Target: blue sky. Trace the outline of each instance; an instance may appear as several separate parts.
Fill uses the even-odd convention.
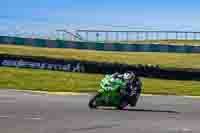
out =
[[[178,30],[191,30],[200,31],[200,14],[199,16],[200,9],[199,7],[200,1],[198,0],[135,0],[5,0],[1,1],[0,8],[0,31],[10,31],[16,29],[22,29],[28,31],[53,31],[60,28],[75,29],[87,29],[107,29],[119,30],[134,29],[145,29]]]

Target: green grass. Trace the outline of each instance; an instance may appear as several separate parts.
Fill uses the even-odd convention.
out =
[[[41,48],[24,46],[8,45],[0,45],[0,53],[4,53],[11,54],[16,55],[14,54],[21,55],[44,56],[48,57],[59,58],[85,60],[89,61],[110,62],[124,63],[131,64],[147,64],[160,65],[160,67],[165,67],[165,68],[169,67],[180,68],[195,68],[199,69],[200,67],[200,63],[199,58],[200,60],[200,54],[195,54],[175,53],[161,53],[141,52],[112,52],[100,51],[84,50],[68,49],[48,48]]]
[[[38,70],[17,68],[13,68],[1,67],[0,70],[0,88],[13,89],[25,90],[46,91],[55,91],[60,92],[58,91],[64,92],[62,91],[81,92],[93,92],[97,90],[99,82],[103,76],[104,75],[98,74],[91,74],[77,73],[63,72],[43,70]],[[200,95],[200,82],[194,81],[186,81],[166,80],[154,79],[142,78],[143,86],[144,86],[143,93],[148,94],[161,94],[182,95]]]

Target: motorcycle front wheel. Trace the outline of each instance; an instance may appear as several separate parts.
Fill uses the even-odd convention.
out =
[[[96,94],[89,100],[89,105],[88,103],[89,108],[93,109],[96,108],[97,108],[96,99],[102,95],[99,93],[98,93]]]

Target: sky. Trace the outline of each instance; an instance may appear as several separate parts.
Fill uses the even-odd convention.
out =
[[[200,1],[198,0],[132,0],[2,0],[0,6],[0,34],[7,32],[47,32],[54,31],[57,29],[63,29],[63,28],[71,30],[82,29],[98,29],[121,30],[165,30],[187,30],[200,31],[200,7],[199,9]]]

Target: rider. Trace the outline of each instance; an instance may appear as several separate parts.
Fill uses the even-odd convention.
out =
[[[134,94],[139,94],[141,91],[141,82],[139,78],[132,72],[130,71],[128,71],[123,74],[123,78],[126,82],[127,86],[127,89],[128,95],[132,96]]]
[[[125,94],[126,93],[125,95],[127,95],[131,97],[132,97],[132,96],[136,98],[134,101],[136,102],[132,104],[134,105],[136,104],[141,92],[141,88],[142,84],[139,78],[131,71],[128,71],[123,74],[115,73],[113,75],[114,78],[119,78],[125,81],[126,83],[126,90]]]

